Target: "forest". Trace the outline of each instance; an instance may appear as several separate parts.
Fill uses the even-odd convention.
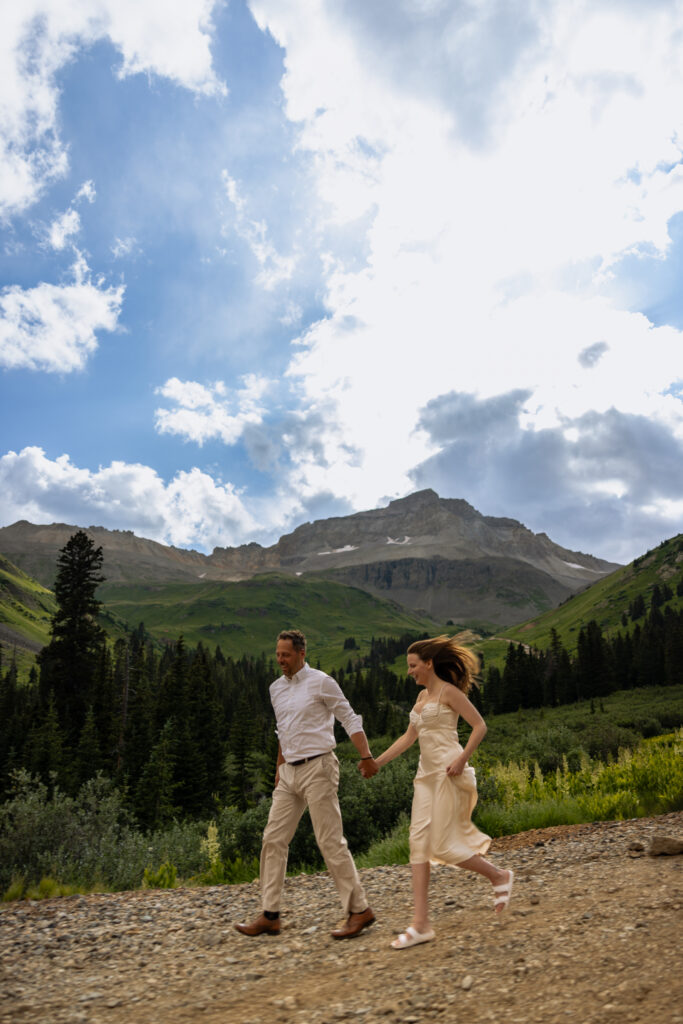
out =
[[[50,642],[40,653],[27,685],[18,683],[15,666],[0,662],[0,862],[8,842],[18,843],[17,821],[28,831],[27,807],[61,806],[65,819],[96,798],[113,813],[113,830],[148,837],[196,822],[195,836],[211,821],[222,822],[223,842],[233,865],[256,854],[272,788],[277,746],[268,688],[279,672],[272,658],[225,657],[219,648],[187,648],[182,637],[162,647],[147,635],[143,624],[112,644],[98,622],[97,587],[103,579],[102,551],[80,530],[59,553],[55,591],[57,602]],[[580,630],[576,654],[571,657],[556,634],[545,652],[510,643],[503,668],[483,666],[481,688],[471,696],[486,717],[535,708],[551,708],[587,700],[599,703],[613,692],[646,687],[679,686],[683,681],[683,611],[669,607],[671,589],[656,587],[648,601],[635,601],[624,611],[623,630],[607,639],[593,620]],[[332,673],[363,720],[365,730],[377,752],[403,731],[415,696],[413,681],[393,669],[414,635],[374,638],[369,655],[357,656],[352,636],[347,640],[348,660]],[[344,818],[351,848],[359,852],[390,833],[411,805],[411,759],[389,765],[362,795],[351,763],[343,765],[342,788],[348,788]],[[318,853],[305,825],[293,851],[293,862],[315,866]],[[638,735],[656,735],[681,724],[680,716],[661,721],[652,716]],[[0,867],[0,885],[6,885],[23,866],[14,855]]]

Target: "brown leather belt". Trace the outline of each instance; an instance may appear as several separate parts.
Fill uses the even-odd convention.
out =
[[[292,766],[299,766],[307,763],[329,752],[323,752],[292,762],[287,762]]]

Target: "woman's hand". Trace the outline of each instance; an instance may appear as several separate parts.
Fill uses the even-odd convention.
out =
[[[462,774],[467,764],[467,759],[464,753],[456,758],[446,769],[446,774],[449,776],[458,776]]]

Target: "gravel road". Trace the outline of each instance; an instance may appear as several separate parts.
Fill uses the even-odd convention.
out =
[[[281,936],[247,939],[233,930],[232,922],[254,917],[259,911],[258,885],[103,894],[0,906],[0,1023],[5,1024],[280,1024],[332,1024],[336,1022],[509,1022],[515,1024],[642,1022],[649,1024],[683,1024],[683,986],[680,955],[683,861],[681,855],[651,856],[647,852],[655,835],[683,839],[683,811],[655,818],[545,829],[496,840],[491,859],[517,872],[511,909],[499,921],[493,913],[490,884],[472,873],[441,867],[432,874],[436,942],[397,952],[388,943],[410,920],[409,868],[403,866],[369,869],[362,874],[378,921],[355,940],[333,941],[328,932],[340,920],[336,893],[326,873],[287,879]]]

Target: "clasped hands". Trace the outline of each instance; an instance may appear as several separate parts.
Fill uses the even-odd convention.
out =
[[[358,768],[363,777],[367,779],[373,777],[380,770],[374,758],[361,760],[358,765]]]

